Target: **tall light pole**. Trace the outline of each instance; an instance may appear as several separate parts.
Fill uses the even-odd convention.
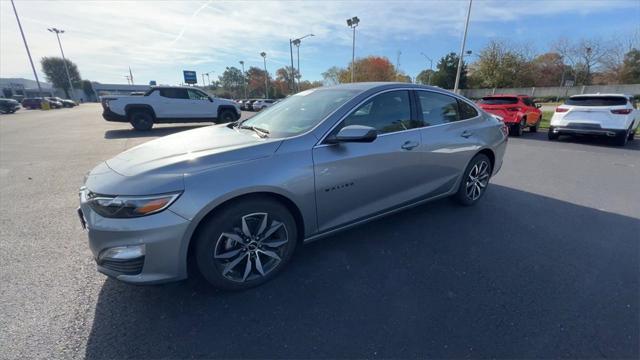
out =
[[[359,19],[357,16],[350,19],[347,19],[347,25],[352,28],[353,32],[352,53],[351,74],[351,80],[352,84],[354,82],[355,60],[355,30],[359,23]]]
[[[268,75],[266,65],[266,55],[268,55],[264,52],[261,52],[260,54],[263,58],[264,63],[265,81],[265,99],[269,98],[268,97]]]
[[[453,92],[457,93],[458,91],[459,83],[463,62],[464,51],[465,47],[468,28],[472,3],[473,0],[469,0],[469,4],[468,9],[465,26],[461,47],[455,81]]]
[[[65,31],[60,29],[54,28],[48,28],[48,32],[49,31],[56,34],[57,40],[58,41],[62,56],[65,69],[69,83],[71,91],[71,98],[75,100],[75,92],[71,79],[69,71],[66,60],[61,43],[59,34],[66,32]]]
[[[244,91],[244,99],[247,99],[247,86],[245,74],[244,65],[244,61],[239,61],[240,64],[242,68],[242,75]]]
[[[425,54],[423,53],[425,52],[421,52],[422,57],[423,56],[429,61],[430,65],[430,70],[428,78],[428,85],[431,85],[431,79],[433,71],[433,60]]]
[[[297,49],[297,73],[298,83],[297,90],[300,91],[299,87],[301,75],[300,70],[300,65],[299,48],[302,40],[308,37],[316,36],[313,34],[309,34],[292,40],[290,40],[291,68],[291,85],[292,91],[295,87],[296,71],[293,62],[293,58],[292,45],[295,45]]]
[[[11,0],[11,2],[14,12],[19,28],[25,47],[34,76],[37,83],[38,89],[38,95],[42,97],[42,91],[38,76],[34,66],[28,45],[23,31],[17,11],[14,4],[13,0]],[[26,97],[26,92],[25,95]]]

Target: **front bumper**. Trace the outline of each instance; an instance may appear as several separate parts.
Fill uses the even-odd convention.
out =
[[[571,125],[565,126],[549,126],[549,133],[554,133],[560,135],[564,134],[567,135],[589,135],[598,136],[615,137],[625,135],[627,131],[623,129],[604,129],[597,125],[585,126],[575,125]]]
[[[183,242],[190,222],[167,209],[159,213],[143,217],[126,219],[106,218],[99,215],[93,211],[86,201],[84,191],[80,191],[81,205],[79,214],[86,223],[90,249],[96,261],[99,272],[127,283],[142,284],[159,283],[180,280],[187,277],[186,251],[187,247]]]
[[[108,108],[104,108],[102,114],[103,118],[107,121],[118,122],[128,122],[128,120],[126,116],[118,114],[112,111]]]

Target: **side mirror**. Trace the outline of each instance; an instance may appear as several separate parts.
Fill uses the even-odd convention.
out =
[[[536,104],[536,106],[535,104],[536,108],[540,108],[543,106],[540,104]]]
[[[369,143],[374,141],[377,137],[377,131],[375,128],[366,126],[358,125],[351,125],[344,127],[334,136],[330,138],[327,138],[326,142],[333,144],[343,142],[348,142]]]

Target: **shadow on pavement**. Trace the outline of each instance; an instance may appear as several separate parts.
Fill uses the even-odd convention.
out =
[[[537,140],[549,142],[571,143],[588,145],[591,146],[605,147],[614,149],[633,150],[640,150],[640,134],[636,134],[636,139],[627,143],[624,147],[615,145],[611,138],[596,136],[575,136],[561,135],[558,140],[549,141],[547,134],[547,129],[540,129],[538,133],[530,133],[525,131],[523,135],[516,139],[529,140]]]
[[[587,357],[638,358],[640,285],[638,275],[640,261],[639,220],[493,184],[483,202],[472,208],[458,207],[446,199],[418,207],[300,248],[289,267],[270,283],[245,292],[227,293],[213,290],[196,280],[158,286],[130,286],[108,278],[101,289],[86,350],[87,358],[409,358],[460,358],[464,357],[525,358]]]
[[[148,131],[139,131],[132,128],[126,129],[121,129],[111,130],[105,131],[104,138],[107,139],[139,138],[142,137],[159,137],[187,130],[193,129],[204,126],[211,125],[209,124],[205,125],[190,125],[184,126],[162,127],[155,127]]]

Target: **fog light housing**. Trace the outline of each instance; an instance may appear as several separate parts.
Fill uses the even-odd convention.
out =
[[[124,246],[109,248],[101,252],[98,257],[98,263],[99,263],[105,260],[130,260],[139,258],[144,257],[146,253],[146,249],[144,244],[139,245]]]

